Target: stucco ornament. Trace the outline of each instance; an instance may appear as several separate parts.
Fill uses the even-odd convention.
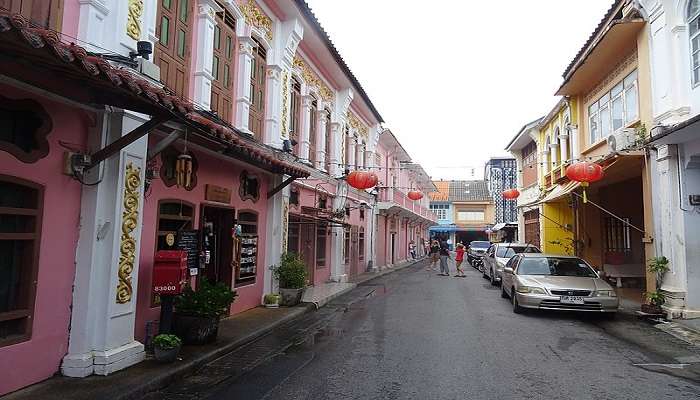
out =
[[[127,33],[128,36],[135,40],[140,40],[141,36],[142,26],[141,18],[143,15],[144,7],[143,0],[128,0]]]
[[[356,130],[359,134],[365,138],[369,137],[368,136],[368,127],[363,123],[359,120],[359,119],[353,112],[349,112],[348,115],[349,124],[352,129]]]
[[[253,0],[248,0],[246,4],[245,2],[240,8],[245,17],[246,23],[247,23],[260,29],[263,30],[268,40],[273,40],[272,25],[272,20],[260,10]]]
[[[288,136],[287,116],[288,112],[288,97],[289,93],[288,86],[288,73],[285,71],[282,75],[282,106],[283,104],[281,127],[281,134],[283,138],[287,138]]]
[[[297,56],[294,59],[293,65],[301,70],[302,76],[307,85],[317,88],[319,94],[323,100],[332,104],[334,96],[332,91],[310,68],[305,62],[304,60]]]
[[[287,252],[288,246],[288,227],[289,207],[289,203],[287,199],[284,199],[283,202],[282,219],[283,217],[282,226],[282,251],[283,253]]]
[[[134,269],[134,264],[137,245],[135,238],[132,235],[137,226],[139,207],[139,189],[141,182],[140,173],[141,169],[129,163],[126,168],[124,184],[124,196],[123,205],[124,209],[122,217],[119,264],[118,271],[118,281],[116,297],[117,304],[124,304],[131,301],[133,292],[131,275]]]

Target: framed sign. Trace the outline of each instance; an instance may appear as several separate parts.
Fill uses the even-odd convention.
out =
[[[231,200],[231,190],[228,188],[218,186],[209,184],[206,184],[205,200],[210,201],[229,204]]]

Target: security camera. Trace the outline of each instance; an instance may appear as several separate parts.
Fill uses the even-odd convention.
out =
[[[152,43],[148,41],[138,41],[136,45],[138,51],[130,53],[131,58],[134,59],[137,57],[141,57],[146,60],[148,60],[150,55],[153,51]]]

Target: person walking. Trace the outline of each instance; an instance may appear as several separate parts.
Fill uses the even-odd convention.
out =
[[[457,273],[454,277],[466,277],[463,270],[461,266],[463,262],[465,250],[465,247],[461,242],[457,244],[456,249],[456,256],[455,258]]]
[[[440,244],[436,241],[438,240],[433,240],[431,244],[430,251],[430,257],[431,261],[430,265],[425,269],[430,270],[435,270],[439,259]]]
[[[448,260],[451,259],[450,254],[449,246],[446,241],[442,241],[440,244],[439,256],[440,260],[440,274],[438,275],[445,276],[450,276],[449,269]]]
[[[412,239],[409,244],[409,252],[413,260],[417,259],[416,258],[416,246],[414,241]]]

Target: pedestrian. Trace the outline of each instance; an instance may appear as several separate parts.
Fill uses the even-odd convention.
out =
[[[416,258],[416,246],[414,241],[412,239],[409,244],[409,252],[413,260],[417,259]]]
[[[440,244],[436,241],[438,240],[433,240],[430,249],[430,256],[431,262],[428,268],[425,269],[429,270],[435,270],[439,259]]]
[[[465,246],[460,242],[459,242],[456,247],[456,255],[455,259],[457,272],[456,277],[466,277],[463,270],[461,266],[463,262],[465,250]]]
[[[451,259],[450,254],[449,246],[446,241],[442,241],[440,244],[439,256],[440,260],[440,274],[438,275],[445,276],[450,276],[449,269],[448,260]]]

